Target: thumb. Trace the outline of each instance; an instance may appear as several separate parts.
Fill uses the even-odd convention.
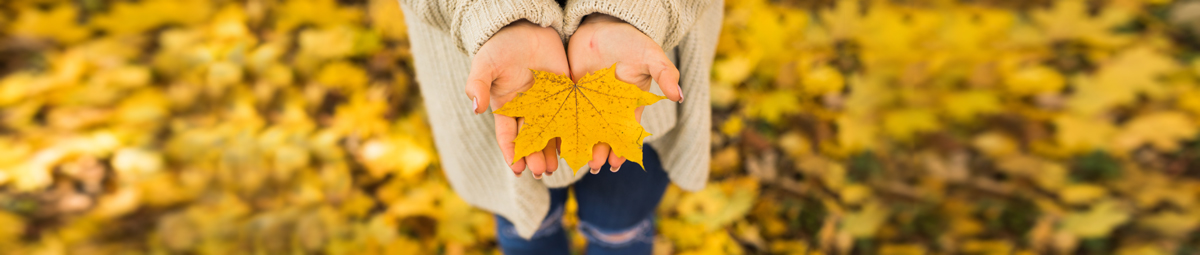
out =
[[[465,88],[465,92],[469,99],[472,101],[469,109],[475,114],[483,113],[489,107],[490,93],[490,89],[493,81],[492,70],[486,67],[478,68],[484,65],[476,65],[471,71],[468,76]]]
[[[663,55],[661,59],[648,64],[647,68],[649,73],[653,79],[658,85],[668,99],[677,102],[681,102],[683,97],[679,82],[680,73],[673,63]]]

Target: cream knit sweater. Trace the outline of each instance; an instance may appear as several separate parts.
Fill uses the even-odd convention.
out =
[[[549,187],[565,187],[586,176],[589,168],[571,169],[560,159],[558,174],[535,180],[530,173],[515,178],[506,166],[496,141],[492,114],[474,115],[468,107],[471,102],[464,94],[471,57],[498,30],[510,23],[522,19],[557,30],[565,41],[576,29],[584,16],[594,13],[608,14],[628,22],[662,45],[681,71],[680,83],[686,100],[680,104],[664,100],[646,107],[641,123],[653,135],[644,140],[659,152],[663,165],[673,183],[686,190],[702,190],[708,177],[711,116],[709,101],[709,76],[720,29],[723,5],[720,0],[571,0],[563,7],[551,0],[400,0],[405,13],[419,86],[425,103],[444,171],[454,190],[469,203],[502,216],[514,223],[517,233],[526,238],[532,236],[549,210]],[[650,92],[663,95],[655,83]]]

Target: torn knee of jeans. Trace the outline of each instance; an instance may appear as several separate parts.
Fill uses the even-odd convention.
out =
[[[589,240],[589,242],[611,247],[619,247],[638,242],[652,242],[653,235],[651,226],[652,220],[648,218],[631,227],[613,231],[601,229],[593,225],[586,222],[580,222],[579,228],[581,233]]]
[[[562,230],[561,223],[564,211],[563,206],[559,206],[551,210],[530,239],[536,239],[542,237],[551,235]],[[506,235],[507,237],[520,238],[514,226],[507,226],[507,228],[502,229],[502,234]]]

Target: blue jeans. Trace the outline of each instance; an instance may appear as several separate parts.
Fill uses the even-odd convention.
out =
[[[637,163],[626,161],[616,173],[609,171],[609,165],[605,164],[597,175],[588,174],[573,185],[578,206],[579,230],[588,240],[587,255],[626,254],[651,254],[653,249],[655,211],[669,183],[668,177],[661,165],[658,155],[648,144],[643,149],[645,172]],[[512,223],[500,216],[496,216],[498,242],[505,255],[538,254],[569,254],[569,241],[561,222],[568,193],[567,188],[550,189],[551,202],[550,211],[537,231],[531,239],[525,240],[517,235]]]

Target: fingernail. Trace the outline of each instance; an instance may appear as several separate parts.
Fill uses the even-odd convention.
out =
[[[521,172],[518,172],[513,174],[518,178],[519,178],[523,175],[522,174]]]
[[[478,108],[477,97],[472,97],[472,112],[475,113],[477,112]]]
[[[598,174],[600,171],[600,169],[598,168],[593,168],[590,170],[591,174]]]
[[[615,173],[615,172],[619,171],[620,166],[616,166],[618,167],[610,167],[610,171]]]
[[[549,172],[549,171],[545,173],[546,176],[550,176],[554,173],[553,172]]]
[[[681,87],[677,83],[677,87],[680,94],[680,99],[679,103],[682,103],[684,100],[684,94]]]
[[[534,173],[534,175],[533,175],[535,179],[540,179],[538,180],[542,179],[542,175],[540,174]]]

